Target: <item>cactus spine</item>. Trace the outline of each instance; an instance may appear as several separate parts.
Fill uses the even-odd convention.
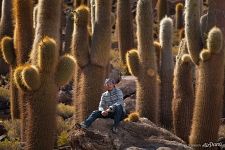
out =
[[[171,106],[173,95],[173,71],[174,67],[172,49],[172,43],[173,37],[172,39],[173,29],[173,22],[171,18],[165,17],[161,20],[160,25],[160,31],[159,36],[161,48],[161,68],[160,72],[161,82],[161,87],[160,112],[160,121],[161,125],[168,129],[172,129],[172,109],[171,111],[172,104]]]
[[[153,40],[152,17],[152,0],[139,0],[137,6],[137,19],[136,17],[137,25],[138,51],[134,50],[127,52],[127,63],[129,71],[135,76],[137,77],[137,96],[136,109],[140,116],[147,117],[152,121],[156,123],[158,122],[158,94],[157,71],[156,57],[153,44]]]
[[[183,17],[184,5],[182,3],[178,3],[176,6],[176,29],[179,30],[177,29],[182,29],[184,25],[183,24],[184,20]]]
[[[172,103],[173,121],[173,125],[175,134],[179,137],[181,138],[188,143],[189,139],[188,140],[190,133],[193,113],[194,103],[194,92],[193,85],[192,80],[193,82],[192,73],[193,65],[191,59],[189,55],[187,55],[188,51],[187,52],[187,47],[185,39],[183,39],[180,44],[179,52],[176,58],[176,63],[174,71],[174,82],[173,80],[174,92],[173,90],[174,95]]]
[[[95,3],[95,17],[96,15],[93,34],[91,44],[89,44],[88,35],[88,28],[87,30],[89,12],[88,8],[84,6],[81,6],[76,9],[76,14],[74,22],[73,44],[73,51],[76,61],[76,65],[75,84],[75,94],[74,92],[75,103],[76,118],[75,121],[78,122],[82,121],[86,116],[98,107],[100,97],[102,92],[102,88],[104,80],[105,74],[105,69],[108,63],[111,44],[111,24],[110,20],[111,10],[111,0],[96,0]],[[95,78],[93,81],[93,77]]]
[[[123,64],[126,64],[126,55],[127,51],[133,48],[134,47],[133,30],[133,24],[132,20],[130,4],[130,0],[118,0],[117,3],[117,12],[118,34],[118,40],[120,55],[121,61],[122,59]]]
[[[203,50],[200,55],[201,61],[199,65],[199,75],[198,79],[199,79],[197,87],[196,95],[196,99],[194,111],[192,128],[190,138],[190,144],[201,144],[212,142],[217,142],[218,135],[218,131],[220,124],[220,120],[222,109],[223,95],[224,89],[223,85],[224,77],[224,55],[223,42],[223,38],[221,30],[215,27],[209,31],[207,43],[208,50]],[[195,148],[198,149],[204,149],[202,148]],[[214,149],[218,149],[215,146]]]
[[[160,22],[162,18],[163,19],[167,14],[167,0],[158,0],[158,10],[157,8],[158,12],[158,22]]]

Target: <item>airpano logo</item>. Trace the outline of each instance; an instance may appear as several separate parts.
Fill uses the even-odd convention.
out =
[[[225,148],[225,144],[221,143],[223,142],[216,143],[211,142],[207,143],[204,143],[202,146],[202,147],[207,148],[214,147],[218,147]]]

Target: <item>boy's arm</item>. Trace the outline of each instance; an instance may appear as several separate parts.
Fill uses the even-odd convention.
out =
[[[98,107],[99,111],[104,111],[105,109],[104,108],[106,107],[106,103],[104,99],[104,95],[102,93],[101,99],[99,105],[99,109]]]

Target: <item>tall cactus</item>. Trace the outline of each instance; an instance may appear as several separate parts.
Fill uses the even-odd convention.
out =
[[[184,20],[183,16],[184,6],[182,3],[178,3],[177,5],[176,3],[176,29],[179,30],[177,29],[182,29],[184,26]]]
[[[199,55],[202,48],[201,34],[200,30],[200,26],[199,22],[200,18],[200,11],[199,7],[200,3],[199,0],[186,0],[186,4],[185,21],[185,34],[187,38],[187,42],[188,50],[194,63],[197,65],[198,65],[199,61]],[[193,15],[194,14],[196,15]]]
[[[217,142],[218,135],[218,131],[220,124],[220,120],[222,109],[223,95],[224,89],[223,85],[224,77],[224,55],[223,40],[223,36],[221,30],[215,27],[209,31],[207,42],[207,46],[208,50],[203,50],[200,55],[201,61],[199,65],[199,75],[198,79],[199,79],[197,87],[196,96],[192,128],[190,138],[190,144],[201,144],[212,142]],[[199,147],[198,149],[204,149]],[[211,149],[217,149],[216,147]]]
[[[159,98],[157,78],[157,70],[156,57],[154,48],[153,43],[153,29],[152,24],[153,20],[152,15],[152,0],[139,0],[137,6],[137,19],[136,17],[137,25],[138,52],[137,50],[128,51],[127,56],[127,63],[129,71],[135,76],[137,77],[137,96],[136,109],[141,116],[149,118],[152,121],[156,123],[158,122],[158,98]]]
[[[173,72],[174,66],[172,50],[172,45],[173,37],[172,39],[173,31],[173,22],[171,18],[165,17],[161,20],[160,25],[160,31],[159,36],[161,48],[161,68],[160,72],[161,82],[161,88],[160,92],[161,96],[160,101],[160,121],[161,125],[168,129],[172,129],[172,108],[171,110],[172,104],[171,106],[173,95]]]
[[[160,22],[162,18],[163,19],[167,14],[167,0],[158,0],[158,10],[157,8],[158,12],[158,22]]]
[[[76,61],[76,65],[75,84],[75,91],[74,95],[75,99],[75,105],[76,117],[75,121],[78,122],[82,121],[90,113],[98,107],[100,96],[101,98],[102,88],[105,76],[105,69],[108,63],[109,59],[110,50],[111,44],[111,24],[110,20],[111,10],[111,0],[96,0],[95,3],[96,10],[95,13],[96,18],[95,19],[94,29],[91,41],[91,44],[89,44],[88,29],[87,27],[88,23],[89,11],[87,7],[81,6],[76,9],[74,24],[73,43],[73,51]],[[75,95],[79,95],[78,97]]]
[[[28,61],[30,52],[32,47],[33,37],[33,26],[32,17],[33,7],[32,0],[25,0],[27,1],[19,0],[15,0],[14,5],[14,12],[16,24],[15,31],[14,39],[14,43],[16,43],[15,52],[16,60],[16,64],[19,65],[26,63]],[[26,135],[25,130],[27,127],[27,119],[28,111],[25,93],[22,91],[18,91],[20,107],[21,128],[21,140],[24,141],[26,140]],[[11,69],[11,78],[13,78],[13,74],[15,69],[14,67],[12,71]],[[13,87],[16,84],[12,81]]]
[[[134,47],[133,27],[133,23],[132,18],[130,4],[130,0],[118,0],[117,3],[117,14],[118,38],[119,49],[120,53],[120,57],[124,65],[125,63],[126,65],[126,55],[127,51],[128,51]]]
[[[2,0],[1,11],[0,29],[0,42],[4,36],[8,36],[12,37],[13,35],[13,28],[14,30],[13,23],[13,19],[12,10],[13,0]],[[2,53],[0,51],[0,65],[1,71],[0,69],[0,74],[4,74],[8,73],[9,69],[9,67],[5,62],[2,57]]]
[[[44,149],[49,150],[53,149],[54,145],[54,136],[56,125],[56,94],[59,86],[61,86],[67,82],[72,76],[74,68],[75,61],[72,57],[68,55],[59,57],[59,52],[56,45],[55,41],[48,37],[46,37],[40,41],[38,45],[38,59],[36,65],[30,64],[25,65],[19,67],[15,70],[14,77],[17,87],[24,91],[29,96],[27,100],[29,101],[29,118],[27,142],[25,148],[27,150],[37,150]]]
[[[187,47],[185,39],[183,39],[180,44],[178,56],[177,54],[176,59],[176,63],[174,71],[174,78],[173,83],[174,89],[173,93],[174,95],[172,103],[173,121],[173,125],[175,134],[179,137],[181,138],[188,143],[189,139],[188,140],[190,133],[193,113],[194,103],[194,95],[193,82],[192,84],[193,79],[192,75],[193,65],[190,57],[188,54]]]

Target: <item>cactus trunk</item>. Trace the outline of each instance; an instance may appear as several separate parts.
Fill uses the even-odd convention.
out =
[[[191,127],[193,113],[194,103],[194,90],[192,81],[193,79],[192,75],[193,65],[190,58],[184,58],[185,54],[187,54],[188,53],[186,44],[185,40],[182,40],[180,45],[179,54],[178,54],[174,72],[174,82],[173,80],[174,89],[173,94],[174,92],[174,96],[172,104],[173,118],[173,123],[174,131],[177,136],[181,138],[188,143]]]
[[[161,68],[160,72],[161,82],[161,88],[160,95],[161,93],[160,102],[160,122],[162,126],[168,129],[172,129],[172,109],[173,87],[173,74],[174,66],[172,50],[172,41],[173,41],[172,37],[173,31],[173,23],[171,18],[166,17],[161,20],[160,25],[160,34],[159,36],[161,48]]]
[[[118,0],[117,5],[117,16],[118,30],[118,40],[120,55],[121,61],[122,59],[123,64],[126,64],[126,55],[127,51],[131,50],[134,46],[133,28],[133,23],[131,14],[130,1],[131,0]]]

